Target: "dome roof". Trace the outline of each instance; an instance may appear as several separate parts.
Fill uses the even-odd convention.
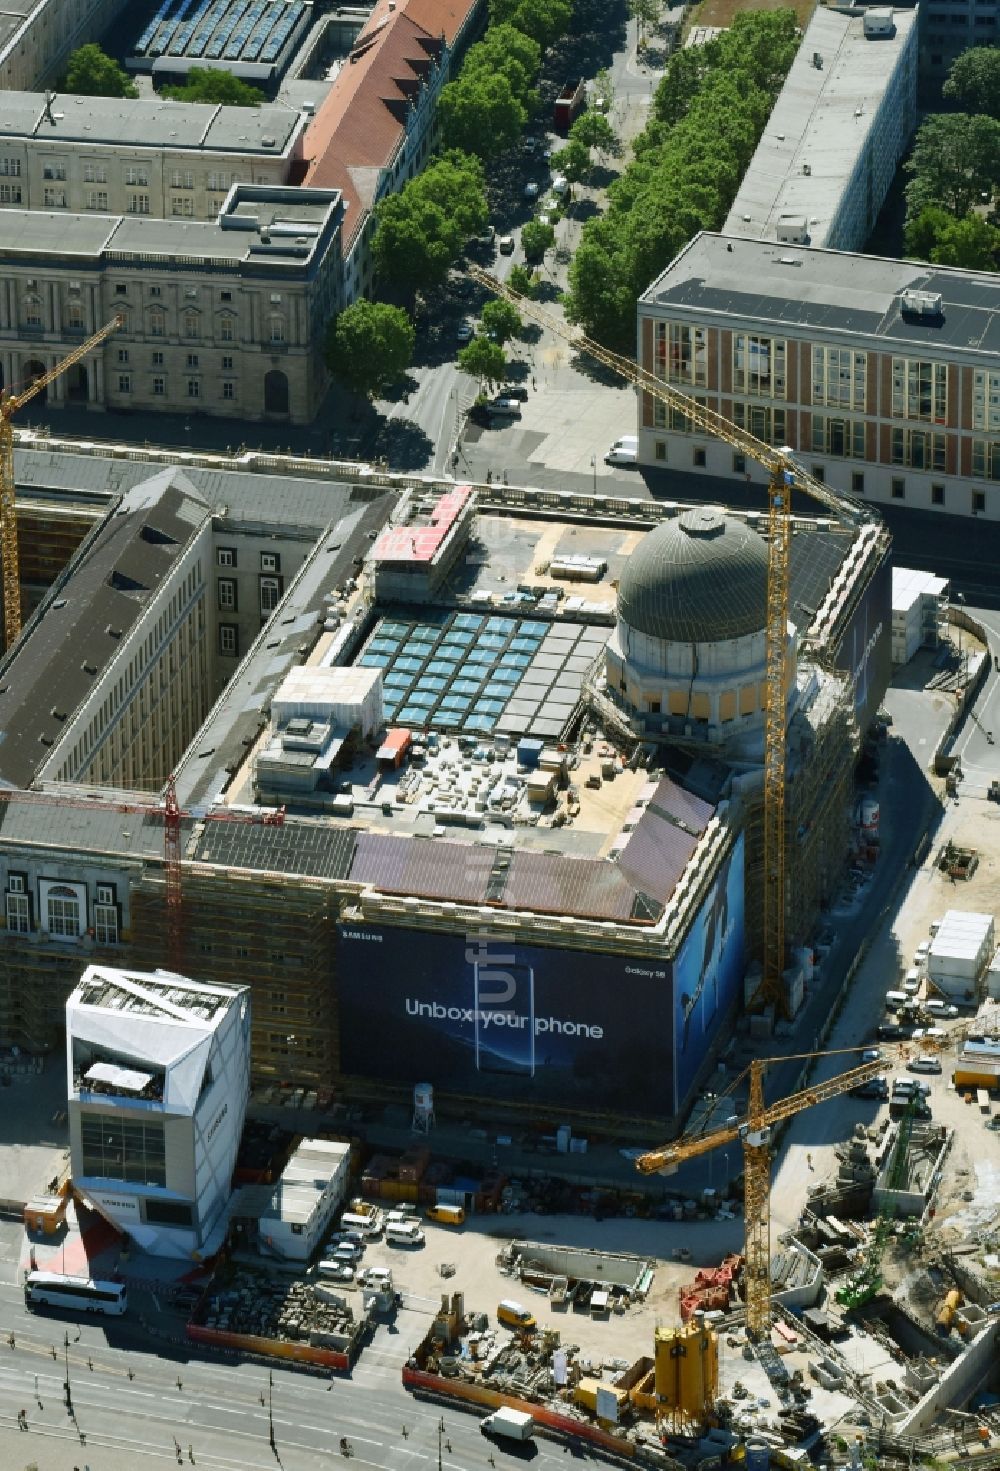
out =
[[[667,642],[703,643],[718,642],[761,631],[765,628],[768,563],[768,547],[763,538],[746,524],[709,507],[697,507],[667,521],[650,532],[628,560],[619,580],[618,616],[634,630]]]

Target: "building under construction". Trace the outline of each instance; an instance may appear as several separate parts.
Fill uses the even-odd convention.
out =
[[[0,1034],[30,1049],[57,1043],[66,999],[88,962],[179,967],[199,979],[252,986],[254,1076],[357,1095],[408,1098],[421,1082],[421,1108],[460,1106],[660,1126],[679,1115],[738,1010],[758,940],[767,548],[754,513],[403,481],[298,461],[281,464],[103,451],[78,456],[43,445],[18,455],[22,504],[104,508],[81,550],[53,582],[0,671],[0,859],[6,924],[0,949]],[[891,634],[889,544],[884,532],[803,518],[794,524],[788,653],[788,936],[806,946],[848,856],[854,756],[889,679]],[[178,812],[165,823],[160,796],[173,771]]]

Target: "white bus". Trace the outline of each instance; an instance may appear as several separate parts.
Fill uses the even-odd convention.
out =
[[[43,1305],[74,1310],[80,1312],[120,1315],[125,1313],[127,1305],[127,1289],[124,1283],[101,1281],[44,1271],[32,1271],[27,1274],[24,1285],[25,1301],[29,1308]]]

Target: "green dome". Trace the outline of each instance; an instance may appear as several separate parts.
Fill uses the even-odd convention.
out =
[[[765,630],[768,565],[768,547],[763,538],[746,524],[709,507],[697,507],[667,521],[650,532],[627,561],[619,583],[618,616],[634,630],[667,642],[702,643],[720,642]]]

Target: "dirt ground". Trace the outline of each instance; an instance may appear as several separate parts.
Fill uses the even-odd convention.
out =
[[[778,10],[792,3],[800,26],[804,29],[815,7],[815,0],[703,0],[691,13],[689,26],[702,26],[728,27],[737,13],[744,10]]]

